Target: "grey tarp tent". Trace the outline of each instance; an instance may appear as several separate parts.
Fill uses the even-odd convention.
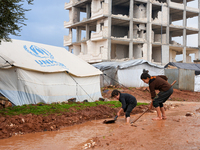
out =
[[[188,63],[181,63],[169,62],[168,64],[164,66],[164,68],[168,68],[168,66],[174,66],[180,69],[184,69],[193,70],[195,71],[195,75],[199,75],[200,73],[200,64]]]
[[[143,82],[140,78],[140,76],[143,71],[143,69],[149,70],[149,74],[152,75],[159,75],[164,74],[164,67],[149,62],[145,60],[139,59],[134,59],[136,60],[132,60],[126,61],[104,62],[93,64],[93,66],[101,70],[104,74],[105,75],[101,75],[101,87],[107,86],[110,85],[114,85],[119,83],[125,85],[123,86],[132,87],[138,87],[149,86]]]

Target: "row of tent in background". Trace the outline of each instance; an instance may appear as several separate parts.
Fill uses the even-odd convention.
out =
[[[166,75],[168,78],[168,82],[171,83],[176,80],[177,81],[173,87],[176,89],[193,91],[198,92],[200,92],[200,64],[190,63],[178,63],[170,62],[166,65],[164,66],[160,66],[149,62],[144,60],[128,60],[130,61],[120,62],[105,62],[99,63],[92,65],[94,66],[102,71],[105,75],[101,76],[101,87],[106,86],[119,84],[123,85],[127,87],[140,87],[149,86],[146,84],[141,80],[140,81],[140,76],[143,70],[144,69],[148,70],[150,75],[152,76],[161,75]]]
[[[101,92],[101,87],[112,85],[121,84],[128,87],[138,87],[149,86],[139,79],[143,69],[149,70],[149,75],[167,75],[169,79],[169,82],[178,81],[174,86],[175,88],[194,91],[200,91],[199,84],[199,77],[197,73],[200,69],[190,67],[197,64],[187,64],[192,65],[187,68],[183,68],[175,65],[180,63],[170,63],[164,67],[163,66],[159,66],[144,60],[133,60],[117,62],[105,62],[93,64],[93,66],[69,52],[64,48],[47,45],[25,41],[17,40],[12,40],[12,42],[2,42],[0,46],[0,93],[11,101],[14,105],[35,104],[41,102],[45,103],[60,102],[65,101],[72,98],[76,98],[77,101],[83,101],[87,99],[90,102],[95,101],[102,97]],[[170,66],[176,66],[175,69],[166,69]],[[187,67],[185,63],[182,67]],[[183,80],[184,84],[181,84]]]

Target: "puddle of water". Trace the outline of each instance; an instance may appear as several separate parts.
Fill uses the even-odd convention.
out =
[[[26,149],[36,150],[40,149],[45,150],[49,150],[62,149],[66,150],[70,149],[71,150],[76,146],[76,150],[77,149],[77,145],[80,145],[80,150],[84,143],[89,139],[93,137],[103,135],[101,134],[106,133],[112,131],[112,129],[116,128],[120,123],[124,121],[124,119],[120,118],[113,124],[105,124],[101,123],[105,120],[96,120],[87,122],[79,125],[75,125],[70,127],[66,127],[61,129],[58,131],[50,131],[33,133],[10,137],[12,138],[4,139],[0,140],[0,149],[13,150],[28,150]],[[107,119],[108,120],[111,118]]]

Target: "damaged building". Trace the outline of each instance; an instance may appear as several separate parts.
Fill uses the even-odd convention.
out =
[[[64,21],[64,27],[69,29],[69,34],[64,37],[64,46],[67,46],[71,52],[90,63],[94,63],[103,61],[132,59],[143,59],[153,63],[164,65],[170,62],[176,62],[175,57],[178,55],[182,54],[183,58],[182,62],[191,62],[191,58],[190,54],[194,54],[196,59],[200,59],[199,48],[195,47],[187,46],[187,35],[197,34],[200,38],[199,28],[200,24],[198,24],[198,28],[190,27],[187,26],[187,19],[195,17],[200,21],[199,8],[192,8],[187,6],[187,3],[194,0],[117,0],[68,0],[70,1],[65,3],[65,9],[69,11],[69,21]],[[174,37],[182,37],[182,42],[181,44],[173,40]],[[174,21],[182,21],[182,25],[173,25]],[[198,37],[198,46],[200,43]],[[198,6],[200,6],[200,2],[198,2]]]

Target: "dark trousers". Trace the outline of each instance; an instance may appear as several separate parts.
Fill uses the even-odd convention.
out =
[[[160,91],[156,96],[153,101],[153,105],[155,108],[158,107],[163,107],[163,104],[166,100],[167,102],[167,99],[171,96],[173,92],[173,88],[172,87],[167,91]]]
[[[130,103],[132,104],[128,104],[125,109],[124,112],[126,112],[125,116],[126,114],[126,118],[131,116],[130,115],[130,114],[134,107],[136,107],[137,103]]]

